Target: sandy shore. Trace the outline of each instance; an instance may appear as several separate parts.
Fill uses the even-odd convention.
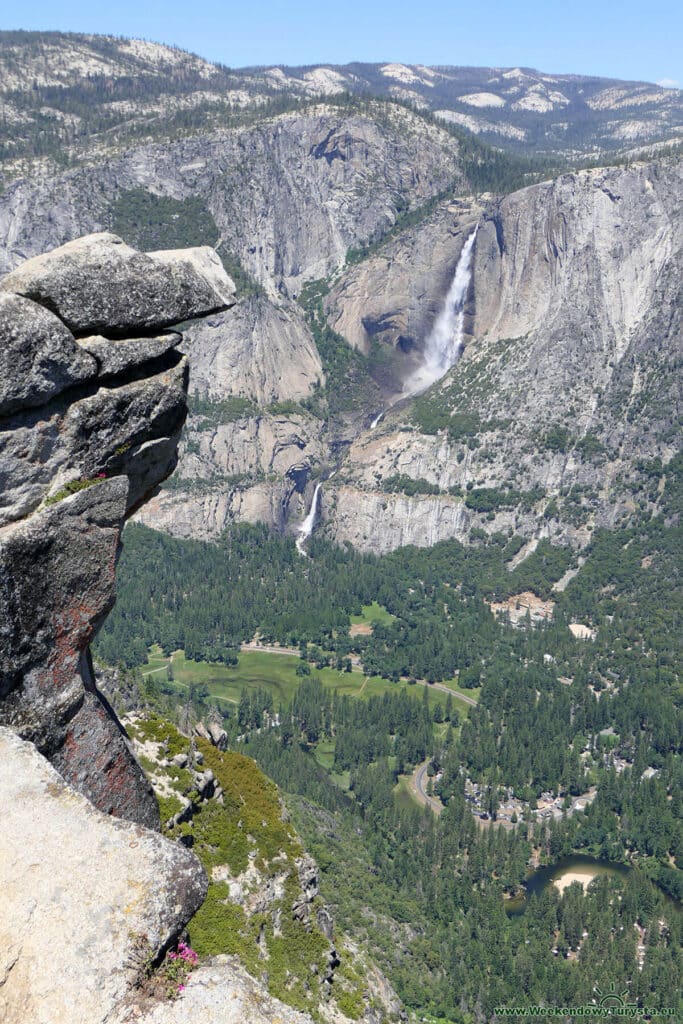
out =
[[[570,885],[574,882],[580,882],[585,890],[590,882],[599,874],[598,870],[592,869],[588,867],[582,870],[575,870],[564,873],[553,879],[552,883],[562,892]]]

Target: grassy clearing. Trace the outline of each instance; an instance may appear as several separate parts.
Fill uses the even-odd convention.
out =
[[[348,792],[350,788],[350,772],[346,770],[342,772],[330,772],[330,778],[333,783],[345,792]]]
[[[303,679],[295,673],[300,661],[296,657],[276,652],[256,651],[241,651],[238,666],[189,661],[182,651],[176,651],[170,659],[163,656],[158,647],[153,647],[148,656],[148,663],[142,668],[143,676],[153,671],[161,677],[171,664],[174,688],[187,688],[192,683],[206,685],[212,697],[236,705],[243,689],[265,689],[272,694],[275,706],[288,705]],[[329,668],[314,671],[320,678],[323,685],[341,695],[345,694],[363,699],[394,691],[399,684],[377,677],[367,677],[357,671],[348,673]],[[430,688],[429,693],[430,704],[446,704],[447,693]],[[408,691],[418,699],[422,699],[422,685],[408,687]],[[457,703],[458,711],[464,711],[463,705]],[[463,691],[474,695],[476,691]]]
[[[351,624],[370,624],[377,622],[384,624],[389,624],[395,620],[395,616],[388,612],[386,608],[375,601],[368,605],[362,605],[362,614],[351,616]]]
[[[316,759],[321,766],[328,770],[332,768],[334,762],[335,740],[318,741],[315,750],[315,755]]]
[[[410,809],[422,809],[423,805],[417,800],[410,787],[409,777],[401,776],[394,788],[394,798],[397,805],[403,810]]]

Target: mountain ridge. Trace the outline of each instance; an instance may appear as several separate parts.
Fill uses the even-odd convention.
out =
[[[163,44],[101,36],[55,33],[1,32],[0,41],[0,173],[7,182],[30,167],[33,174],[57,168],[97,147],[104,153],[159,134],[172,138],[189,130],[252,120],[275,110],[345,93],[408,104],[507,150],[550,156],[571,162],[654,145],[675,146],[683,136],[683,92],[651,84],[588,76],[552,75],[530,69],[438,67],[389,63],[231,69]]]

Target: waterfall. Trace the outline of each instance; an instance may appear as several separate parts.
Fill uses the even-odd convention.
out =
[[[477,233],[476,227],[465,243],[458,261],[453,279],[443,306],[425,342],[423,354],[423,363],[407,382],[404,388],[404,394],[413,395],[423,391],[446,373],[457,361],[461,353],[464,327],[464,306],[471,280],[471,268],[473,249]]]
[[[384,410],[381,410],[372,420],[369,429],[374,430],[377,426],[384,416]]]
[[[306,555],[304,545],[311,535],[317,518],[318,508],[318,497],[322,486],[319,481],[316,485],[308,514],[299,528],[299,535],[296,541],[296,547],[300,554]]]

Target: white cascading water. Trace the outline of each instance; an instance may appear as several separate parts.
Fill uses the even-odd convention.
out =
[[[369,429],[374,430],[377,426],[384,416],[384,410],[381,410],[372,420]]]
[[[318,498],[321,487],[321,483],[317,483],[315,488],[311,505],[308,514],[299,528],[298,535],[296,542],[296,547],[300,554],[306,555],[304,545],[311,535],[316,522],[318,510]]]
[[[431,331],[425,342],[422,364],[404,386],[404,395],[414,395],[424,390],[440,378],[457,362],[462,350],[464,323],[464,306],[471,281],[472,267],[472,257],[477,231],[476,227],[465,243],[458,261],[453,279],[442,309],[435,321]]]

